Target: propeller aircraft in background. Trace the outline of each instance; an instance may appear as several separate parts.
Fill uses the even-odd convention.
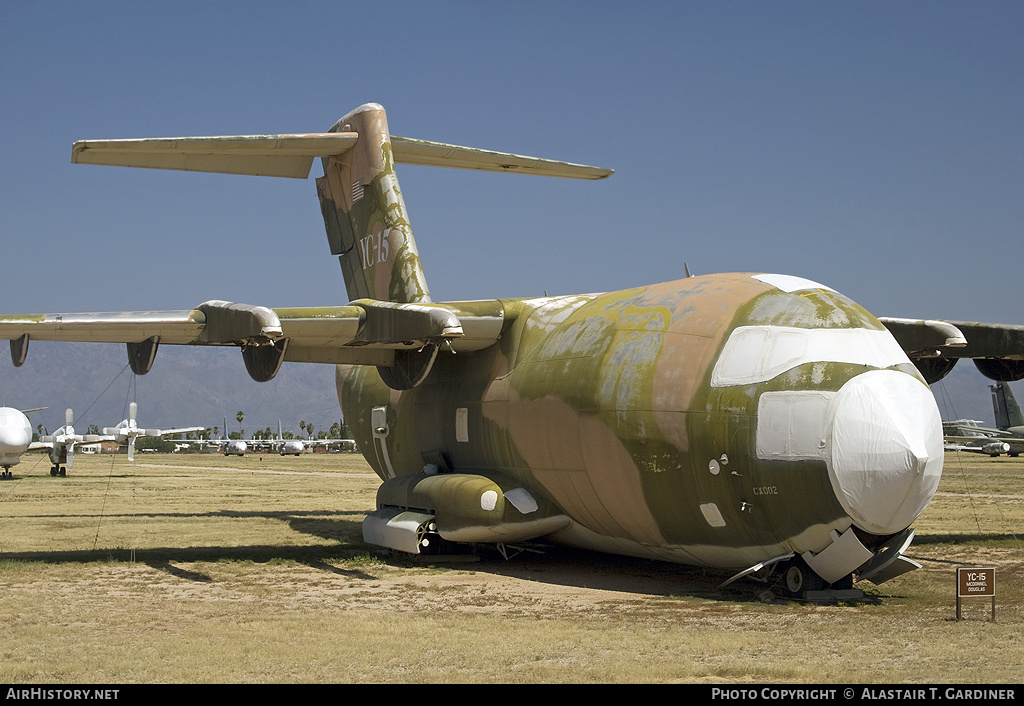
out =
[[[221,439],[204,441],[203,445],[210,445],[219,447],[224,456],[236,455],[242,457],[250,450],[249,441],[242,439],[231,439],[227,438],[227,431],[228,427],[226,417],[224,418],[223,435]]]
[[[52,464],[49,475],[64,477],[67,473],[67,469],[73,468],[75,448],[79,446],[86,446],[99,444],[108,439],[96,434],[90,434],[82,435],[77,433],[73,425],[73,412],[69,407],[65,414],[65,425],[59,428],[51,435],[40,436],[39,442],[34,442],[29,448],[46,448]]]
[[[103,429],[103,434],[77,434],[73,424],[73,411],[67,408],[65,415],[65,425],[57,429],[53,434],[41,436],[38,441],[32,441],[32,429],[26,413],[45,408],[22,411],[7,407],[0,408],[0,465],[4,470],[1,477],[7,479],[13,477],[9,469],[21,461],[21,455],[27,451],[46,450],[52,463],[50,476],[66,476],[67,469],[73,467],[76,447],[97,445],[107,441],[117,441],[119,445],[127,445],[129,461],[134,461],[135,438],[141,437],[153,437],[204,430],[204,427],[191,427],[171,430],[139,429],[135,421],[137,405],[131,402],[129,417],[114,427]]]
[[[116,440],[119,446],[127,446],[128,461],[134,461],[136,439],[140,437],[151,438],[173,435],[205,430],[205,427],[197,426],[164,430],[156,429],[140,429],[136,424],[137,403],[131,402],[129,406],[129,417],[119,423],[114,427],[107,427],[102,430],[105,435],[104,440]]]

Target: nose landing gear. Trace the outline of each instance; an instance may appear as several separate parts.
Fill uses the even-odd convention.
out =
[[[781,577],[780,587],[786,597],[810,600],[845,600],[863,598],[863,592],[852,588],[853,580],[852,575],[848,575],[831,584],[828,583],[814,572],[801,557],[797,556],[781,567],[782,572]]]

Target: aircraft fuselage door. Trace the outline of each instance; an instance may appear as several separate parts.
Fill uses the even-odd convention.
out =
[[[387,446],[387,438],[390,432],[387,416],[387,406],[372,407],[371,416],[371,421],[375,452],[380,465],[385,471],[388,478],[394,478],[395,474],[389,456]]]

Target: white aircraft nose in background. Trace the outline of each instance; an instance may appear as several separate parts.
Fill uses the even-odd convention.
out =
[[[17,409],[2,406],[0,410],[0,466],[4,469],[3,476],[11,477],[10,467],[19,463],[21,454],[25,452],[30,446],[32,437],[31,425],[26,415]]]

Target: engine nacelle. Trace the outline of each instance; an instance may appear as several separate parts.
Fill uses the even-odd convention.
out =
[[[973,360],[977,368],[984,376],[997,381],[1005,382],[1016,381],[1024,379],[1024,361],[1011,359],[989,358],[978,358]]]
[[[1009,444],[1002,442],[990,442],[981,447],[982,451],[992,456],[996,456],[1009,452],[1010,448]]]
[[[939,381],[949,373],[957,362],[958,358],[931,357],[927,358],[912,358],[913,363],[929,385]]]

